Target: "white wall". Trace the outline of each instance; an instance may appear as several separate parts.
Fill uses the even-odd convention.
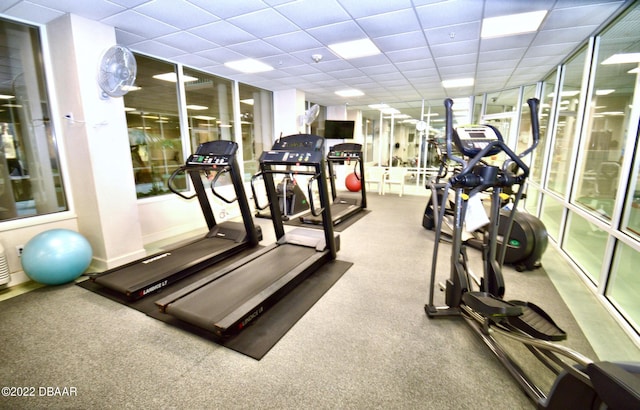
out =
[[[304,128],[299,126],[298,117],[304,114],[305,108],[305,97],[304,93],[298,90],[293,89],[291,90],[277,91],[273,93],[274,103],[274,140],[281,135],[285,136],[299,133]]]

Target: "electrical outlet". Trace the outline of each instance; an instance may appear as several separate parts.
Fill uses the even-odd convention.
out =
[[[24,245],[17,245],[16,248],[16,250],[18,257],[21,257],[24,249]]]

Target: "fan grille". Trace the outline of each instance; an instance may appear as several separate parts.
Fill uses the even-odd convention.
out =
[[[98,80],[99,86],[108,96],[115,97],[119,97],[124,95],[128,92],[130,87],[134,84],[136,77],[137,65],[133,53],[127,48],[123,46],[117,45],[108,49],[101,58]]]

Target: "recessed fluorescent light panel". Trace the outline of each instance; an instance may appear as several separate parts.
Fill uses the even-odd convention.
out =
[[[206,110],[209,108],[206,106],[204,106],[192,104],[191,105],[187,105],[186,108],[192,110]]]
[[[380,51],[370,39],[366,38],[366,39],[357,40],[333,44],[328,46],[335,54],[344,59],[352,59],[380,54]]]
[[[224,63],[225,66],[234,70],[244,73],[256,73],[270,71],[274,69],[271,66],[254,59],[243,59]]]
[[[547,12],[546,10],[502,16],[497,17],[485,18],[482,23],[481,38],[491,38],[507,36],[527,33],[537,31]]]
[[[364,95],[365,94],[361,91],[356,89],[347,89],[343,90],[340,90],[335,92],[338,96],[345,97],[355,97]]]
[[[443,80],[441,85],[445,88],[453,88],[460,87],[473,86],[474,84],[474,79],[472,78],[462,78],[464,79]]]
[[[615,54],[604,60],[601,64],[605,65],[614,64],[640,63],[640,53],[622,53],[618,54]]]

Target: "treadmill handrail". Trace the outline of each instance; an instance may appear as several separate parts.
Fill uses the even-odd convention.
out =
[[[186,166],[181,166],[174,170],[167,181],[167,186],[170,191],[175,194],[185,199],[190,200],[197,196],[197,194],[193,193],[195,194],[188,196],[176,190],[177,189],[173,187],[173,180],[181,173],[185,172],[187,168]]]
[[[229,167],[224,167],[224,168],[218,171],[211,182],[210,186],[211,188],[212,193],[217,197],[227,203],[230,204],[238,200],[237,196],[230,200],[218,193],[215,189],[215,185],[220,176],[231,171]]]
[[[308,191],[309,207],[311,212],[313,216],[317,216],[316,217],[321,215],[325,208],[323,207],[322,207],[318,210],[315,209],[313,198],[312,183],[312,182],[317,180],[322,176],[319,174],[315,174],[309,179],[308,183],[308,187],[307,185]]]
[[[260,177],[262,177],[263,173],[262,171],[259,171],[251,177],[250,184],[254,201],[255,207],[259,210],[261,211],[269,207],[269,203],[267,201],[267,204],[263,206],[262,207],[259,203],[258,196],[255,187],[255,185],[254,181]]]

